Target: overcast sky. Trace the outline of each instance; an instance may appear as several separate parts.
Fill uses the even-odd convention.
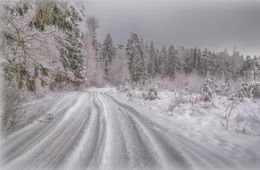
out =
[[[102,42],[105,35],[110,32],[115,43],[121,43],[125,44],[131,32],[136,32],[147,41],[153,40],[158,47],[164,44],[168,46],[170,44],[177,46],[208,48],[217,51],[223,50],[226,46],[231,51],[234,44],[243,54],[260,55],[260,2],[249,0],[220,0],[216,1],[210,0],[142,0],[86,0],[86,13],[90,16],[94,15],[99,21],[100,27],[98,31],[98,37]]]

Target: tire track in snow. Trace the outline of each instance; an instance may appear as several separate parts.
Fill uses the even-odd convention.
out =
[[[128,155],[129,159],[129,168],[132,169],[138,168],[142,169],[147,168],[157,169],[162,168],[162,163],[159,156],[157,155],[156,150],[153,145],[153,143],[149,137],[146,133],[144,129],[138,125],[134,119],[122,110],[122,109],[118,108],[118,110],[123,118],[124,119],[126,120],[122,121],[121,119],[121,127],[122,135],[124,136],[124,140],[126,141],[125,145]]]
[[[36,121],[20,130],[9,135],[1,142],[4,161],[6,168],[21,169],[78,169],[99,169],[103,170],[136,169],[175,169],[179,170],[200,169],[202,168],[207,169],[232,168],[236,167],[233,161],[229,162],[225,158],[208,147],[193,141],[176,132],[170,131],[162,125],[155,122],[136,110],[131,106],[120,102],[114,98],[101,92],[90,91],[83,93],[75,93],[65,96],[51,106],[49,112],[53,112],[54,116],[53,122],[45,123],[40,123]]]
[[[5,135],[5,139],[9,139],[11,142],[14,141],[25,133],[33,127],[31,126],[35,126],[36,124],[40,124],[38,120],[39,119],[44,117],[44,115],[41,116],[36,119],[31,123],[25,126],[21,129],[11,133],[12,134],[10,134],[6,136]],[[65,107],[67,106],[63,104],[65,104],[67,100],[72,100],[71,98],[79,97],[75,95],[77,94],[70,94],[68,95],[67,95],[62,98],[56,103],[52,106],[51,107],[48,111],[45,112],[48,113],[46,112],[53,113],[54,113],[54,114],[58,112]]]
[[[181,165],[181,169],[185,169],[196,168],[198,169],[203,168],[209,169],[230,168],[232,169],[237,167],[237,160],[234,162],[229,160],[231,159],[221,155],[208,148],[207,148],[202,145],[192,141],[179,134],[171,132],[160,125],[150,120],[136,111],[135,109],[128,105],[121,103],[109,95],[106,95],[109,97],[122,108],[129,111],[129,115],[130,115],[136,118],[136,122],[140,121],[140,124],[145,126],[150,132],[153,136],[152,138],[155,140],[157,145],[159,145],[167,151],[169,155],[165,158],[173,157],[172,162],[174,162]],[[176,167],[176,164],[172,164],[171,167]]]
[[[130,106],[121,103],[116,100],[112,97],[108,95],[107,96],[113,101],[121,108],[127,112],[128,112],[128,116],[132,117],[135,123],[143,132],[142,136],[139,138],[143,138],[145,135],[147,140],[146,143],[152,143],[152,147],[155,152],[154,154],[157,154],[159,158],[161,158],[163,162],[163,169],[170,169],[174,167],[174,168],[179,169],[191,169],[191,166],[183,156],[181,152],[177,150],[174,146],[167,141],[167,139],[163,138],[161,135],[154,132],[154,127],[152,126],[158,126],[158,125],[147,119],[140,116],[140,114],[134,109]]]
[[[153,165],[157,162],[152,153],[152,148],[148,146],[149,140],[144,141],[143,135],[132,120],[126,117],[123,123],[122,114],[116,108],[115,104],[110,102],[106,97],[102,95],[102,101],[105,106],[105,110],[109,113],[109,118],[110,132],[108,136],[111,140],[111,142],[107,142],[107,149],[107,154],[109,159],[107,162],[109,169],[123,169],[127,167],[130,168],[143,167],[148,165]]]
[[[72,169],[74,168],[83,169],[86,167],[92,167],[92,169],[96,169],[101,161],[102,151],[103,139],[105,135],[104,134],[104,122],[98,106],[96,103],[96,94],[92,92],[93,94],[93,99],[91,108],[90,112],[91,116],[87,126],[84,131],[84,135],[82,137],[78,146],[75,150],[75,151],[68,160],[67,164],[64,165],[62,169]]]
[[[22,153],[20,157],[16,158],[13,162],[9,162],[10,165],[14,164],[14,166],[28,167],[39,160],[39,157],[41,156],[43,157],[42,162],[43,162],[49,159],[46,159],[52,156],[51,154],[42,154],[47,152],[51,153],[54,148],[50,146],[52,146],[54,141],[57,141],[58,136],[61,139],[65,137],[64,131],[69,128],[67,127],[66,127],[70,121],[76,120],[76,116],[73,116],[72,112],[76,111],[77,107],[83,104],[82,98],[85,96],[83,94],[78,96],[76,101],[74,101],[71,107],[69,107],[65,113],[63,112],[57,113],[62,115],[55,118],[54,121],[50,122],[44,130],[38,135],[36,134],[34,139],[32,143],[29,142],[29,145],[27,145],[26,151]],[[43,163],[38,163],[38,167],[41,164]],[[70,135],[74,133],[70,131]],[[69,119],[71,116],[71,120]],[[54,156],[55,158],[55,154],[53,154]],[[62,145],[59,146],[62,147]]]
[[[5,164],[5,162],[10,162],[15,159],[29,150],[40,141],[42,137],[52,130],[56,123],[60,121],[58,115],[62,114],[67,110],[74,104],[77,102],[75,101],[78,97],[79,96],[74,96],[71,100],[71,104],[65,105],[65,102],[69,99],[66,97],[57,104],[52,107],[51,111],[54,111],[51,113],[57,112],[57,116],[58,117],[53,120],[52,124],[47,123],[39,123],[37,120],[33,123],[16,132],[15,132],[7,137],[1,142],[1,146],[5,146],[4,147],[2,151],[3,158],[2,163]],[[61,105],[59,104],[64,104],[63,107],[57,107]]]
[[[109,97],[121,106],[121,108],[124,108],[134,115],[140,120],[144,122],[142,123],[147,126],[149,130],[153,131],[153,132],[158,140],[158,144],[163,144],[166,148],[170,148],[176,146],[177,146],[179,151],[181,152],[183,157],[191,164],[191,168],[200,170],[201,169],[215,169],[213,170],[222,169],[237,169],[242,168],[247,165],[251,165],[249,166],[254,170],[257,165],[257,160],[254,152],[250,151],[252,153],[246,153],[243,149],[231,147],[228,147],[232,144],[228,143],[226,146],[222,146],[218,145],[219,149],[225,148],[232,149],[233,153],[245,157],[240,157],[240,159],[234,159],[232,155],[230,156],[226,154],[221,154],[221,152],[216,152],[216,148],[214,148],[214,145],[207,145],[195,142],[190,139],[183,136],[179,133],[173,132],[165,128],[161,125],[157,123],[152,121],[143,115],[139,113],[133,108],[129,105],[121,103],[108,94],[107,96]],[[245,158],[248,159],[251,158],[251,162],[246,162]],[[236,147],[245,147],[243,146],[239,145]],[[228,152],[231,153],[230,149]],[[247,163],[245,164],[243,162]],[[205,134],[200,134],[203,135]]]

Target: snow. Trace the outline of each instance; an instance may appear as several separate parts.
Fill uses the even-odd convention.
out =
[[[156,116],[161,118],[162,124],[170,130],[178,133],[196,142],[205,144],[211,148],[215,148],[213,152],[219,152],[220,155],[225,154],[234,157],[232,149],[236,148],[244,152],[245,154],[236,154],[240,163],[246,160],[250,156],[245,156],[247,152],[255,151],[258,158],[259,158],[260,148],[260,124],[259,120],[260,114],[260,99],[251,99],[247,98],[243,101],[240,101],[238,105],[234,109],[231,114],[230,123],[227,130],[224,127],[221,122],[225,121],[223,117],[227,114],[226,109],[231,102],[227,97],[221,96],[215,96],[211,102],[206,102],[200,101],[200,94],[188,93],[184,91],[180,92],[164,90],[158,91],[158,99],[152,100],[143,100],[142,95],[143,91],[139,90],[130,90],[127,92],[132,94],[132,97],[128,97],[126,93],[119,93],[120,98],[126,98],[131,101],[134,105],[138,105],[142,108],[148,108],[147,110],[143,110],[142,113],[146,113],[148,117],[152,118]],[[165,123],[165,119],[171,123],[169,124]],[[116,91],[110,93],[116,94]],[[160,122],[157,118],[155,121]],[[252,159],[254,159],[253,155]]]
[[[200,127],[206,126],[212,129],[218,128],[223,129],[221,122],[224,122],[224,117],[227,113],[227,109],[233,101],[228,99],[228,97],[216,95],[211,102],[202,102],[200,94],[193,93],[189,93],[185,91],[176,92],[178,91],[160,90],[158,93],[158,98],[154,100],[145,100],[143,97],[144,92],[140,90],[130,90],[126,92],[120,92],[119,96],[122,97],[127,98],[136,104],[144,106],[157,114],[164,116],[173,121],[187,122],[193,126]],[[247,135],[260,136],[260,123],[259,125],[260,117],[260,99],[252,99],[246,98],[242,101],[238,101],[238,105],[233,109],[231,116],[230,124],[228,129],[232,131],[239,131],[239,129],[245,129],[243,130]],[[129,92],[133,97],[128,97]]]
[[[202,102],[199,94],[163,90],[159,90],[157,100],[144,100],[142,96],[144,92],[140,90],[129,90],[133,97],[127,97],[127,92],[119,92],[114,88],[107,87],[105,88],[91,88],[80,92],[64,93],[25,103],[24,106],[27,110],[25,119],[9,131],[0,142],[2,149],[2,163],[4,169],[51,169],[171,169],[193,169],[197,170],[212,169],[257,169],[260,164],[260,147],[259,124],[256,120],[260,117],[260,100],[245,99],[238,104],[231,116],[229,128],[226,130],[221,123],[225,114],[226,107],[231,101],[222,96],[215,96],[211,102]],[[43,121],[47,114],[52,114],[53,118],[49,121]],[[252,109],[256,115],[248,116]],[[43,113],[36,110],[41,109]],[[255,116],[255,121],[251,116]]]

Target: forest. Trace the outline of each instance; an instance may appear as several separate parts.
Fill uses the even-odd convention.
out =
[[[73,93],[82,93],[96,89],[109,89],[118,93],[121,97],[129,99],[143,106],[162,113],[174,119],[174,115],[177,117],[175,121],[183,126],[194,119],[203,125],[202,129],[206,129],[201,119],[215,127],[216,122],[221,122],[216,127],[220,127],[224,130],[230,129],[240,134],[256,136],[260,136],[260,112],[259,108],[260,88],[260,56],[243,55],[235,45],[231,54],[226,48],[221,51],[215,51],[205,48],[194,47],[190,48],[178,45],[172,38],[172,45],[167,45],[160,46],[156,44],[156,40],[148,41],[140,34],[133,31],[124,42],[116,43],[109,31],[103,40],[98,39],[99,18],[89,15],[85,7],[86,3],[61,0],[44,0],[39,1],[27,0],[1,2],[1,41],[0,45],[1,51],[1,63],[3,113],[1,117],[2,121],[2,132],[8,136],[22,127],[24,122],[37,120],[45,111],[40,108],[37,112],[29,102],[45,100],[48,96]],[[55,112],[51,113],[48,112],[47,119],[55,121]],[[212,118],[203,120],[202,115],[214,114]],[[92,102],[91,91],[90,96],[84,98],[85,103]],[[109,107],[106,102],[114,101],[100,99],[105,106]],[[107,98],[102,96],[98,98],[94,94],[93,101],[99,101],[99,98]],[[32,109],[34,114],[30,116],[27,106]],[[46,107],[36,102],[35,107]],[[125,106],[131,113],[138,113]],[[190,113],[187,119],[183,117],[186,113]],[[10,161],[7,154],[6,162]],[[72,103],[67,102],[66,106]],[[115,106],[112,110],[120,106]],[[159,145],[163,148],[167,146]],[[44,104],[49,105],[48,101]]]

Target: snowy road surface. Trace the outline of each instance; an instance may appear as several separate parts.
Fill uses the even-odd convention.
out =
[[[29,107],[40,107],[44,105],[48,113],[53,115],[53,119],[49,121],[43,119],[44,115],[36,119],[29,124],[11,133],[1,140],[2,165],[4,169],[103,169],[108,170],[125,169],[174,169],[178,170],[201,169],[209,170],[212,169],[236,169],[253,168],[257,169],[257,163],[259,166],[259,155],[257,151],[248,148],[237,144],[231,144],[223,140],[218,140],[219,145],[211,145],[208,143],[197,142],[178,133],[168,129],[162,124],[151,119],[130,105],[122,101],[103,92],[97,91],[90,91],[86,92],[76,92],[65,95],[55,100],[53,99],[47,102],[36,103]]]

